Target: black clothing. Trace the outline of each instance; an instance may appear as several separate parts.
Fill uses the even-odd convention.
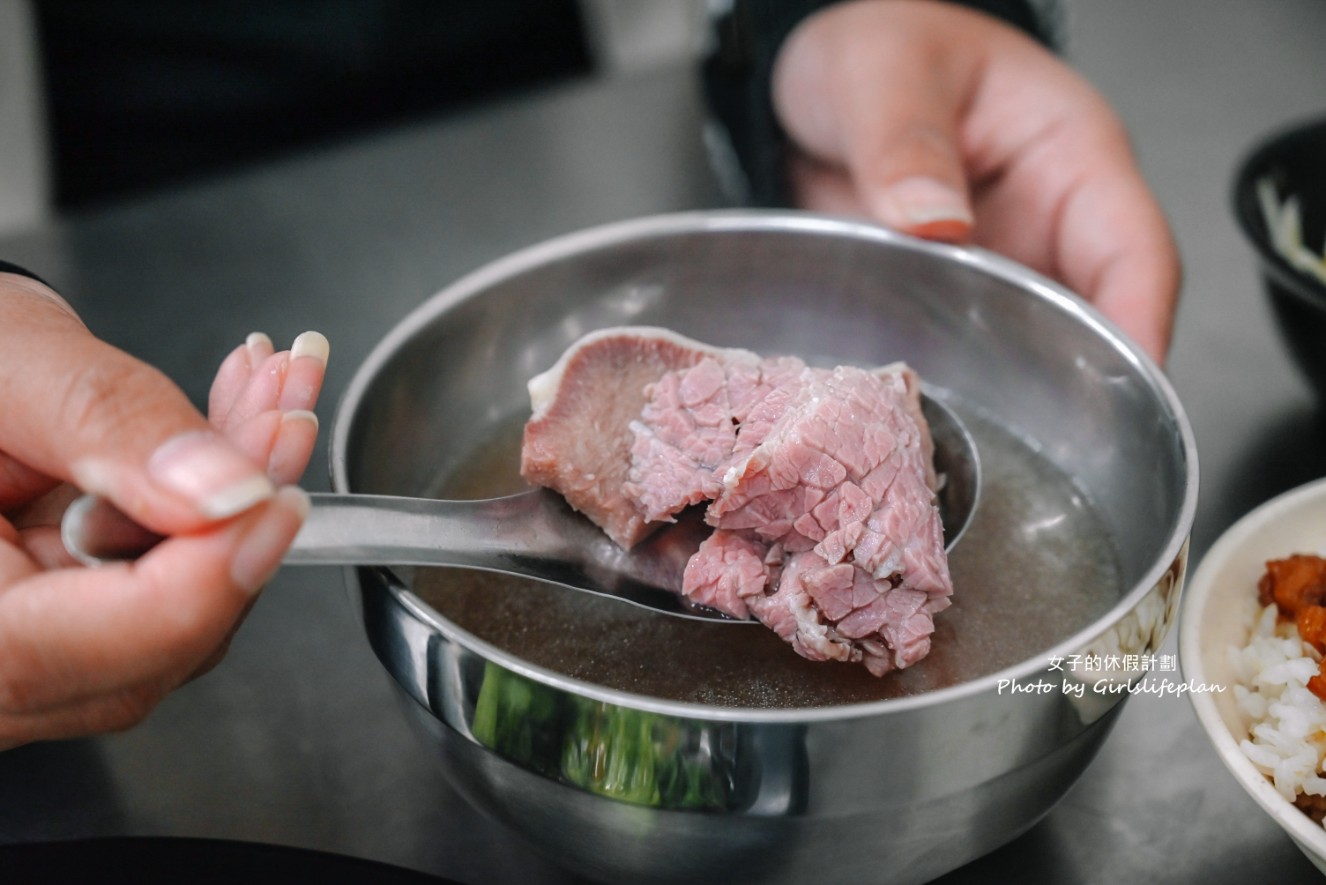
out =
[[[0,273],[11,273],[17,275],[26,277],[49,286],[43,279],[32,272],[22,267],[0,259]]]
[[[557,78],[590,72],[591,61],[577,0],[178,0],[34,0],[51,130],[55,202],[62,209],[122,196],[379,126],[437,113]]]

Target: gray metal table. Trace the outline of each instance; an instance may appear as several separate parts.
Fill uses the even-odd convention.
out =
[[[442,285],[490,259],[546,237],[608,220],[718,203],[694,124],[699,114],[693,78],[682,70],[624,80],[576,84],[475,113],[388,132],[221,180],[71,219],[0,243],[0,255],[40,270],[74,301],[95,332],[167,370],[199,402],[220,356],[255,328],[284,343],[308,326],[325,332],[334,344],[324,418],[356,365],[398,318]],[[222,667],[173,695],[143,726],[121,735],[25,747],[0,755],[0,842],[128,835],[194,836],[292,845],[384,861],[468,883],[559,883],[571,880],[465,806],[407,725],[385,675],[362,639],[337,570],[290,569],[279,574],[255,608]],[[1169,370],[1197,432],[1203,489],[1193,545],[1195,560],[1237,516],[1281,490],[1326,473],[1321,415],[1277,341],[1246,250],[1228,213],[1228,177],[1248,143],[1267,129],[1316,111],[1314,91],[1326,75],[1326,6],[1312,0],[1251,4],[1225,0],[1114,0],[1110,4],[1071,3],[1072,58],[1120,109],[1178,233],[1187,268],[1185,298]],[[1133,697],[1101,755],[1062,803],[1028,835],[942,880],[953,884],[1009,880],[1053,883],[1310,881],[1314,870],[1229,778],[1205,742],[1185,699]],[[308,474],[311,488],[326,487],[322,455]]]

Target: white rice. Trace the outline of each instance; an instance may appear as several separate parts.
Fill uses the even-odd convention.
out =
[[[1267,775],[1281,795],[1292,802],[1298,794],[1326,795],[1326,704],[1306,687],[1307,681],[1319,671],[1321,655],[1300,639],[1295,624],[1279,621],[1275,604],[1263,608],[1246,646],[1229,648],[1230,659],[1237,681],[1232,690],[1241,710],[1250,720],[1249,737],[1239,744],[1253,765]]]

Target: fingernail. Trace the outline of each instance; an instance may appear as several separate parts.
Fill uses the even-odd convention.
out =
[[[319,425],[319,420],[317,416],[314,412],[306,410],[292,410],[282,414],[281,423],[297,421],[303,421],[311,423],[316,429]]]
[[[941,181],[926,177],[912,177],[894,183],[875,199],[877,211],[883,221],[901,230],[922,235],[941,229],[969,230],[975,221],[963,195]]]
[[[274,346],[269,336],[264,333],[254,331],[245,338],[245,345],[249,353],[251,368],[259,365],[274,352]]]
[[[305,410],[294,410],[282,414],[279,428],[270,451],[266,473],[278,483],[295,483],[303,473],[316,440],[319,429],[319,421],[313,412]]]
[[[291,360],[303,357],[312,357],[317,359],[325,365],[329,356],[329,343],[325,336],[315,331],[307,331],[297,336],[292,345],[291,352]]]
[[[208,430],[182,434],[164,443],[148,460],[148,473],[157,484],[193,503],[200,514],[212,519],[220,519],[233,516],[272,496],[274,489],[270,479],[245,456],[222,438]]]
[[[232,579],[238,586],[255,595],[279,569],[286,551],[309,511],[310,503],[307,493],[297,486],[286,486],[277,491],[270,506],[244,534],[232,560],[230,573]]]

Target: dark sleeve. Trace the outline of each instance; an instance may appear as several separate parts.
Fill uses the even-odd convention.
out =
[[[10,273],[32,279],[49,287],[48,283],[36,274],[22,267],[0,259],[0,273]]]
[[[775,117],[771,95],[771,74],[779,48],[798,23],[818,11],[842,0],[733,0],[729,9],[713,19],[713,47],[704,60],[703,73],[705,96],[711,116],[710,149],[724,186],[737,201],[757,206],[784,206],[790,204],[781,172],[786,139]],[[948,0],[991,14],[1021,29],[1050,48],[1057,48],[1057,22],[1039,11],[1046,5],[1035,0]]]

